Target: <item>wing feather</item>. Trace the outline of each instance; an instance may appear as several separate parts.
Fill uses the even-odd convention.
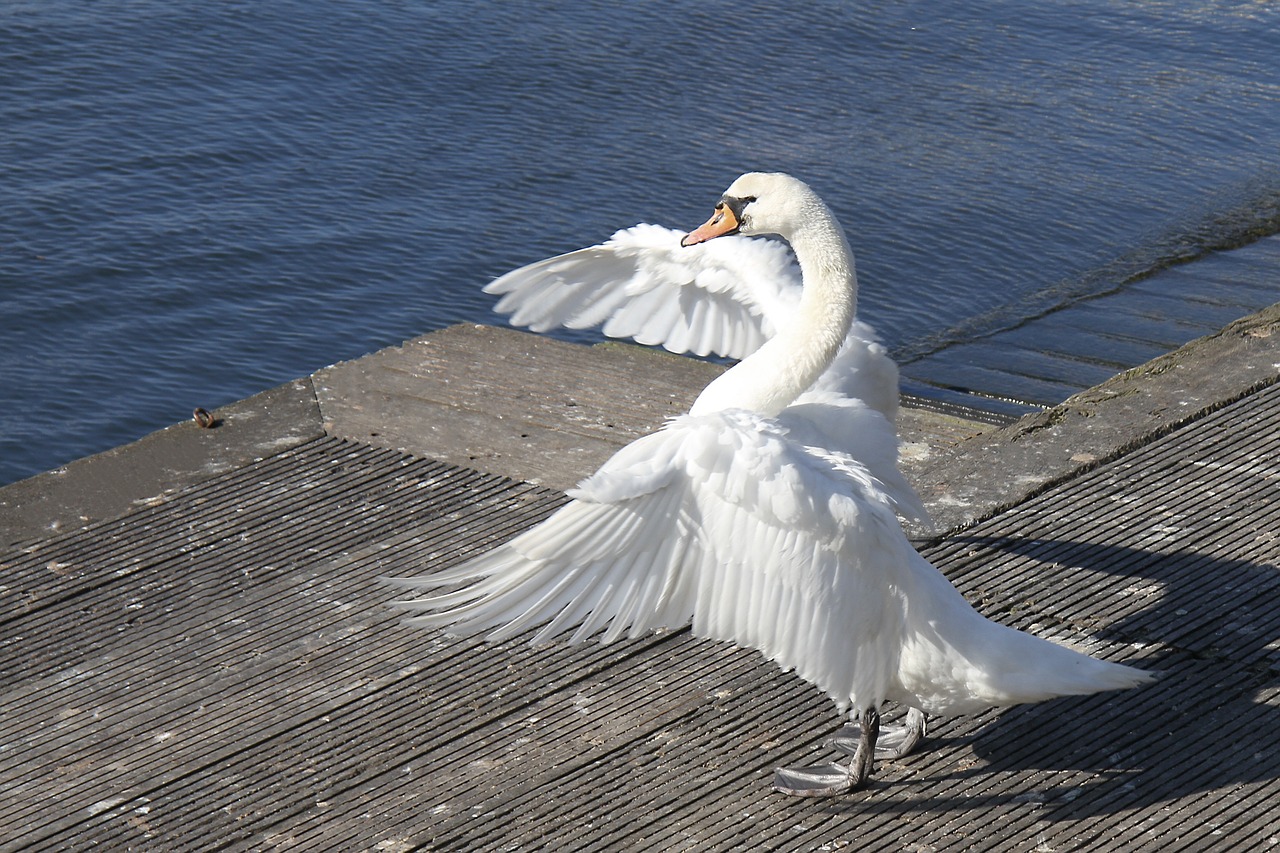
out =
[[[604,243],[533,263],[500,276],[484,288],[487,293],[502,295],[495,310],[510,315],[510,323],[542,333],[558,326],[580,329],[601,326],[606,335],[702,356],[712,354],[741,359],[761,345],[793,312],[799,297],[800,276],[789,249],[775,240],[731,236],[692,247],[680,247],[681,232],[653,225],[638,225],[618,232]]]
[[[794,439],[813,448],[828,452],[837,465],[842,457],[857,460],[879,481],[899,513],[920,522],[928,529],[933,525],[919,496],[898,467],[898,441],[893,425],[883,412],[862,400],[827,391],[808,391],[779,415],[779,421]]]
[[[428,591],[473,578],[472,586],[396,602],[412,612],[409,624],[447,626],[451,631],[502,640],[535,629],[534,642],[545,642],[571,632],[574,642],[601,635],[604,641],[692,623],[695,634],[753,647],[827,691],[839,703],[883,699],[891,669],[885,664],[857,667],[857,661],[893,658],[895,617],[886,586],[890,564],[902,556],[875,531],[896,524],[891,496],[871,472],[854,460],[807,447],[778,422],[739,410],[677,418],[662,430],[626,447],[572,493],[575,499],[540,524],[492,552],[436,575],[394,581],[414,591]],[[876,654],[857,654],[858,644],[876,644]]]

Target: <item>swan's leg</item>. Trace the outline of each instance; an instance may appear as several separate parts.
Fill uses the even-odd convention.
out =
[[[888,760],[896,760],[911,753],[926,733],[926,717],[923,711],[915,708],[909,708],[905,719],[901,725],[895,727],[877,742],[876,757]]]
[[[880,735],[876,743],[875,758],[885,760],[896,760],[910,753],[919,743],[926,731],[926,718],[923,712],[915,708],[910,708],[902,724],[890,726],[882,726]],[[859,723],[851,722],[844,726],[831,742],[832,746],[848,755],[856,755],[861,739]]]
[[[773,789],[782,793],[798,796],[830,796],[844,793],[854,790],[863,784],[874,768],[873,762],[879,729],[879,713],[874,709],[867,709],[861,714],[859,744],[848,766],[844,767],[835,763],[797,768],[778,768],[775,773]]]

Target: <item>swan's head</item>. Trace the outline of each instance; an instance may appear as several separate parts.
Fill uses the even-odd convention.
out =
[[[776,234],[788,240],[817,211],[826,211],[825,205],[805,183],[784,173],[747,173],[735,180],[718,203],[711,218],[682,239],[681,246],[689,246],[729,234]]]

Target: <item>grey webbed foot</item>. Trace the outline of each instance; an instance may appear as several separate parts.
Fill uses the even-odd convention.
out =
[[[831,796],[849,792],[861,786],[874,769],[873,762],[879,730],[879,715],[873,708],[863,712],[859,729],[858,746],[854,749],[852,759],[847,767],[832,763],[828,764],[793,768],[780,768],[775,771],[773,789],[778,792],[796,796]]]
[[[919,743],[926,731],[926,718],[923,712],[915,708],[910,708],[901,724],[889,726],[882,726],[875,746],[875,758],[885,760],[896,760],[909,754]],[[848,755],[856,755],[857,749],[861,742],[860,725],[854,721],[846,724],[832,740],[831,745],[838,750]]]
[[[856,786],[850,768],[833,763],[789,768],[776,768],[774,778],[773,789],[778,792],[795,796],[833,796],[852,791]]]

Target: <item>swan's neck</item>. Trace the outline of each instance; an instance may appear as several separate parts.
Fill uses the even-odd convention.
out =
[[[857,286],[852,254],[842,230],[830,212],[823,208],[787,238],[796,255],[802,274],[802,295],[796,311],[788,324],[755,352],[708,385],[695,402],[690,413],[696,415],[734,408],[753,411],[774,417],[811,386],[832,361],[846,337],[855,315]]]

